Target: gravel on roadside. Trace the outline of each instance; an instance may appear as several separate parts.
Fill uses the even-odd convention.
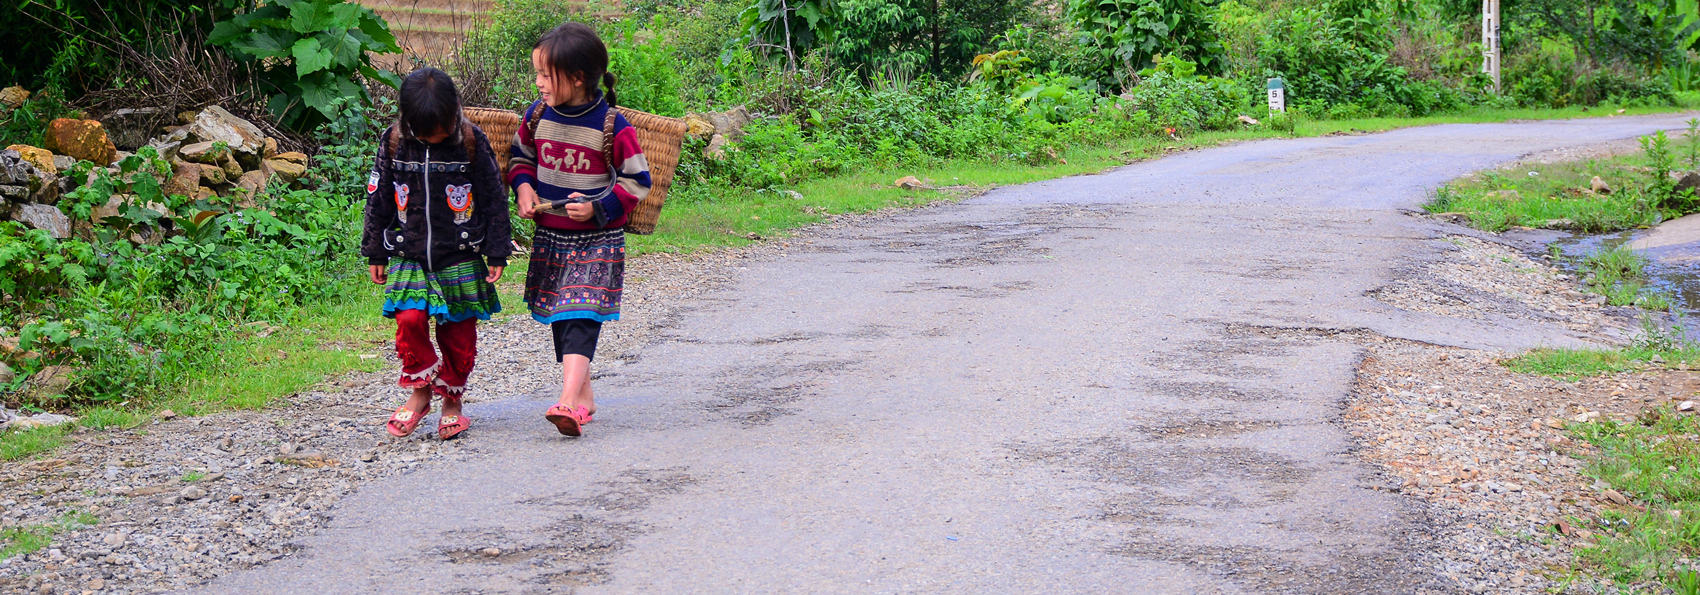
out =
[[[337,502],[366,483],[442,460],[473,459],[484,454],[474,411],[473,428],[452,442],[435,439],[435,416],[427,418],[413,436],[396,440],[382,426],[408,392],[395,386],[398,365],[391,340],[372,349],[388,363],[381,372],[347,374],[290,397],[268,409],[153,420],[132,430],[74,431],[67,446],[45,457],[0,466],[0,530],[59,527],[47,549],[0,561],[0,593],[154,593],[180,589],[292,554],[293,542],[331,522]],[[667,324],[676,303],[725,283],[746,259],[782,254],[795,240],[779,239],[741,249],[715,250],[684,256],[657,253],[629,260],[622,320],[605,326],[596,368],[620,365]],[[480,327],[479,356],[466,399],[469,404],[558,390],[559,372],[551,353],[549,329],[532,321],[522,308],[510,308],[510,313]],[[81,512],[99,520],[88,527],[65,522]],[[539,431],[554,432],[539,419]]]
[[[1593,448],[1568,436],[1567,424],[1631,418],[1646,407],[1671,410],[1700,390],[1700,380],[1687,371],[1659,369],[1569,380],[1512,372],[1502,362],[1513,355],[1443,347],[1381,337],[1362,338],[1365,353],[1354,392],[1345,405],[1341,421],[1357,441],[1356,456],[1380,468],[1391,480],[1385,487],[1431,508],[1434,517],[1450,519],[1435,546],[1445,563],[1435,570],[1480,593],[1605,592],[1575,573],[1574,549],[1590,544],[1602,509],[1634,504],[1580,472]],[[1606,345],[1618,343],[1628,335],[1636,310],[1603,306],[1592,294],[1577,293],[1572,275],[1501,244],[1453,236],[1455,249],[1372,295],[1392,304],[1413,311],[1467,318],[1498,316],[1547,320],[1589,334]]]

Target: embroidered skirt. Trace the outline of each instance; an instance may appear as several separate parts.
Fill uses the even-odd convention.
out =
[[[624,270],[625,236],[624,229],[575,231],[557,230],[541,226],[536,229],[526,282],[525,298],[534,319],[544,324],[573,319],[585,319],[603,322],[619,319]]]
[[[473,318],[488,320],[492,314],[502,310],[495,286],[486,281],[487,269],[482,259],[469,260],[434,272],[430,271],[419,261],[401,258],[392,258],[388,270],[388,285],[385,290],[384,316],[393,318],[398,310],[416,309],[425,311],[440,323],[452,323]]]

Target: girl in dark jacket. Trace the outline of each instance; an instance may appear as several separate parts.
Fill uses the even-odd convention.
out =
[[[429,412],[433,393],[443,398],[438,434],[444,440],[457,436],[471,425],[461,412],[461,402],[476,354],[476,323],[501,310],[494,283],[499,280],[512,249],[507,192],[486,135],[462,116],[458,96],[450,76],[434,68],[422,68],[407,76],[399,90],[399,119],[382,136],[375,164],[368,180],[362,255],[368,258],[371,281],[386,285],[383,314],[397,321],[396,347],[402,366],[399,386],[414,389],[408,401],[397,409],[385,426],[396,437],[409,436]],[[429,323],[434,318],[441,357],[430,341]]]

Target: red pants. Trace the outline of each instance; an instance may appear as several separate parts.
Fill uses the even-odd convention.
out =
[[[403,367],[399,385],[405,388],[420,388],[431,386],[436,394],[458,398],[463,394],[476,357],[477,319],[473,318],[457,322],[437,325],[437,338],[443,354],[440,358],[430,340],[430,317],[425,310],[409,309],[394,312],[397,325],[396,348]]]

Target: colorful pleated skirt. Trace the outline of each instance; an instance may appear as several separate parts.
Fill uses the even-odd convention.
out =
[[[623,229],[572,231],[538,227],[535,234],[526,282],[525,298],[534,319],[544,324],[573,319],[585,319],[603,322],[619,319],[625,256],[625,234]]]
[[[393,318],[396,311],[411,309],[424,310],[439,323],[451,323],[469,319],[489,320],[491,315],[502,310],[495,286],[486,280],[488,273],[484,262],[478,258],[430,272],[420,261],[392,257],[388,269],[388,284],[385,290],[384,315]]]

